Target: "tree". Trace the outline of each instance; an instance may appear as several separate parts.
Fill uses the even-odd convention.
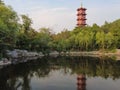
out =
[[[0,0],[0,4],[4,5],[4,4],[3,0]]]
[[[116,40],[112,33],[110,31],[108,34],[107,32],[105,39],[105,43],[106,49],[109,49],[116,48]]]
[[[32,21],[27,15],[21,15],[22,19],[22,24],[20,24],[20,26],[19,31],[17,35],[18,35],[18,39],[16,44],[17,44],[18,47],[17,48],[31,50],[32,46],[31,43],[33,39],[36,34],[35,30],[31,27]]]
[[[69,46],[71,50],[75,50],[76,46],[75,39],[76,35],[74,34],[72,35],[68,38],[69,44]]]
[[[30,32],[31,28],[32,20],[26,15],[21,15],[23,24],[22,23],[22,27],[26,34],[27,33],[28,33],[29,30]]]
[[[105,47],[105,34],[102,30],[101,32],[97,32],[96,35],[96,45],[97,43],[100,49],[101,47],[104,51]]]
[[[78,46],[79,46],[80,50],[89,50],[88,46],[89,47],[92,48],[93,41],[94,35],[94,33],[88,30],[84,30],[86,29],[83,30],[76,35],[76,37],[75,41]]]
[[[16,32],[17,32],[19,28],[18,19],[17,13],[9,6],[3,5],[5,4],[0,4],[0,51],[4,50],[5,49],[9,49],[10,47],[14,48],[16,43],[17,38],[16,37]]]
[[[96,24],[93,24],[91,28],[91,31],[95,33],[99,31],[100,31],[100,27]]]
[[[41,51],[45,54],[48,54],[50,51],[51,46],[49,46],[51,41],[51,34],[50,30],[52,29],[46,28],[41,28],[39,29],[40,31],[36,33],[36,37],[35,35],[33,42],[32,40],[32,45],[35,49],[36,48],[37,51]]]

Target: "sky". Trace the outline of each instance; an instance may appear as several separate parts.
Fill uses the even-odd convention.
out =
[[[120,0],[4,0],[5,4],[8,5],[12,6],[12,7],[18,14],[19,15],[23,14],[28,15],[33,21],[33,25],[31,26],[37,30],[40,28],[44,27],[49,28],[53,30],[53,32],[57,33],[62,31],[66,29],[70,30],[75,29],[77,21],[76,23],[77,15],[76,17],[77,11],[76,11],[81,5],[81,1],[83,5],[83,7],[87,8],[87,12],[86,10],[87,16],[87,21],[86,21],[88,25],[91,25],[95,23],[99,25],[103,25],[105,21],[110,22],[112,22],[120,18]]]

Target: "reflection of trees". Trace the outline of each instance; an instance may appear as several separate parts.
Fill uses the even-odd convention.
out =
[[[30,79],[32,78],[28,77],[27,73],[26,75],[24,75],[23,79],[22,90],[30,90]]]
[[[71,69],[72,73],[71,71],[71,74],[84,74],[88,76],[89,77],[102,76],[100,77],[107,78],[109,77],[115,79],[120,78],[120,71],[119,73],[120,67],[120,62],[118,61],[116,61],[106,57],[107,58],[103,58],[87,57],[88,56],[84,57],[80,56],[82,57],[66,57],[56,58],[58,59],[53,58],[49,59],[49,63],[50,62],[57,65],[57,66],[61,67],[65,69],[68,68],[66,69]]]
[[[72,69],[73,73],[77,73],[78,74],[82,73],[85,74],[90,77],[100,76],[104,78],[106,78],[110,77],[114,79],[116,78],[120,78],[120,74],[119,69],[120,69],[119,65],[120,65],[119,63],[118,65],[119,61],[111,60],[107,58],[103,59],[105,60],[101,60],[98,58],[83,57],[82,57],[78,59],[76,57],[76,60],[77,64],[73,64],[69,67]],[[78,62],[77,60],[79,60],[79,64]]]
[[[119,73],[120,67],[120,61],[110,60],[112,59],[106,58],[102,59],[90,57],[59,57],[55,58],[53,57],[49,57],[49,59],[46,57],[43,58],[35,61],[31,61],[26,63],[15,65],[10,66],[2,69],[1,71],[0,69],[0,90],[17,90],[17,88],[21,87],[22,89],[23,90],[31,90],[30,84],[31,80],[32,77],[35,76],[39,78],[42,78],[48,76],[50,71],[52,70],[56,70],[63,69],[63,71],[65,74],[67,73],[80,75],[81,74],[87,75],[89,77],[95,77],[100,76],[104,78],[110,78],[108,77],[115,79],[120,78],[120,71]]]
[[[17,90],[17,88],[21,87],[22,89],[23,90],[31,90],[30,84],[31,78],[35,75],[40,78],[40,77],[44,77],[48,75],[50,71],[49,66],[49,65],[46,60],[42,59],[44,60],[37,61],[37,62],[35,61],[22,64],[17,64],[19,65],[12,66],[5,68],[0,71],[1,75],[0,73],[0,90]]]

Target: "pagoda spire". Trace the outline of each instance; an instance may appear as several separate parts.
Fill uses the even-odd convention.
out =
[[[83,7],[83,3],[81,1],[81,9]]]

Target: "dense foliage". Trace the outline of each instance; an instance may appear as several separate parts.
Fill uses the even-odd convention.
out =
[[[10,48],[15,47],[17,38],[17,31],[19,30],[18,17],[16,12],[9,6],[5,6],[5,5],[1,0],[0,3],[0,52],[4,52],[4,50]]]
[[[9,6],[7,6],[0,0],[0,53],[5,53],[3,52],[7,49],[16,49],[14,48],[21,49],[25,49],[31,51],[36,51],[45,53],[49,53],[51,51],[58,51],[59,53],[63,51],[63,52],[70,51],[82,51],[101,50],[112,50],[118,48],[120,48],[120,19],[117,20],[111,23],[105,22],[105,24],[101,26],[96,25],[98,24],[94,24],[91,26],[81,27],[77,27],[73,30],[71,31],[67,30],[63,30],[62,32],[57,34],[53,34],[49,28],[40,28],[39,31],[36,31],[36,30],[32,28],[32,20],[26,15],[21,15],[20,17],[22,21],[22,23],[19,21],[17,13]]]

